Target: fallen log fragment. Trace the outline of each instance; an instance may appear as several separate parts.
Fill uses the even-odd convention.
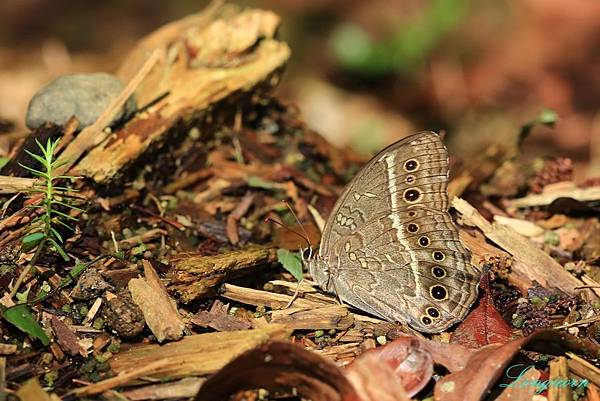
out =
[[[258,329],[210,333],[187,336],[181,340],[163,345],[147,345],[138,347],[120,353],[110,360],[111,367],[118,377],[134,369],[145,366],[153,362],[165,362],[154,370],[146,371],[142,375],[158,378],[166,376],[177,378],[193,376],[201,376],[214,373],[236,356],[247,350],[251,349],[271,340],[285,340],[291,335],[291,330],[277,324],[272,324]],[[94,394],[89,391],[85,394]]]
[[[180,254],[173,257],[170,262],[172,268],[166,276],[170,281],[169,289],[176,292],[183,303],[188,303],[205,296],[213,294],[217,291],[217,286],[221,283],[271,264],[277,260],[275,248],[254,247],[236,251],[210,256],[204,256],[196,254]]]
[[[108,136],[102,133],[106,140],[88,152],[72,169],[77,174],[93,178],[97,183],[106,184],[124,173],[124,169],[132,165],[150,150],[182,136],[192,127],[203,121],[210,121],[214,124],[220,121],[218,107],[221,103],[234,102],[239,106],[246,99],[267,92],[276,85],[280,71],[289,58],[290,50],[288,45],[274,38],[280,19],[272,12],[254,9],[241,10],[230,6],[211,6],[206,11],[170,24],[141,40],[138,45],[122,63],[119,74],[125,82],[131,82],[132,77],[144,75],[137,84],[135,94],[139,104],[144,105],[144,109],[122,127]],[[154,58],[150,70],[141,71],[139,66],[148,61],[149,54]],[[65,154],[79,154],[83,147],[79,146],[77,152],[66,149]],[[200,130],[212,131],[208,122]],[[85,140],[94,146],[100,142],[96,140]],[[223,110],[225,116],[230,110]]]

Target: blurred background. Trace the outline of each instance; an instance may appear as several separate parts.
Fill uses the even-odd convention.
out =
[[[231,2],[273,10],[281,15],[283,22],[280,35],[292,48],[293,56],[277,94],[284,102],[297,105],[307,123],[339,147],[349,146],[362,153],[369,153],[414,131],[427,130],[446,131],[452,153],[466,160],[496,144],[515,145],[521,127],[552,110],[559,116],[555,127],[536,127],[523,145],[523,150],[537,157],[559,155],[573,158],[577,180],[600,175],[600,4],[598,0],[518,0],[508,1],[486,0],[257,0]],[[175,0],[162,2],[137,0],[74,1],[58,0],[0,1],[0,121],[14,123],[17,130],[24,130],[24,117],[29,99],[38,88],[58,75],[73,72],[113,71],[137,39],[166,23],[202,9],[207,1]]]

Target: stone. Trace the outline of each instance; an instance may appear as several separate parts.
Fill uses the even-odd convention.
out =
[[[107,297],[103,311],[103,316],[108,327],[117,335],[122,338],[131,338],[140,334],[143,330],[145,326],[145,319],[142,311],[134,302],[128,289],[123,289],[118,294]]]
[[[105,291],[114,289],[111,285],[105,281],[101,274],[95,269],[89,268],[84,272],[82,273],[70,294],[71,297],[77,300],[89,300],[94,299],[102,295]]]
[[[106,73],[94,73],[92,74],[77,74],[60,76],[41,88],[31,99],[28,108],[26,118],[26,125],[31,129],[35,129],[47,123],[52,123],[58,125],[63,125],[74,115],[80,121],[79,130],[92,124],[114,99],[121,93],[125,86],[117,77]],[[124,107],[109,124],[110,126],[132,115],[137,107],[135,97],[133,96],[126,102]]]

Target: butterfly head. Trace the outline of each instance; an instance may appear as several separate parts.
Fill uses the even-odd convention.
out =
[[[303,265],[307,267],[312,278],[318,285],[320,287],[326,291],[333,292],[332,282],[330,272],[328,261],[321,257],[318,253],[314,255],[312,248],[307,248],[303,250],[308,252],[308,256],[305,256],[305,252],[301,252]]]

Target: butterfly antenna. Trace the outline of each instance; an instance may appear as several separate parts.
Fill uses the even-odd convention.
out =
[[[271,222],[276,224],[297,235],[305,241],[308,245],[309,249],[310,249],[312,245],[311,245],[309,240],[308,237],[297,231],[274,219],[270,217],[266,217],[264,221],[267,222]]]
[[[306,241],[308,245],[309,249],[312,248],[312,244],[310,242],[309,236],[305,229],[303,224],[301,223],[296,214],[291,206],[286,200],[283,201],[293,216],[300,227],[302,231],[305,236]]]

